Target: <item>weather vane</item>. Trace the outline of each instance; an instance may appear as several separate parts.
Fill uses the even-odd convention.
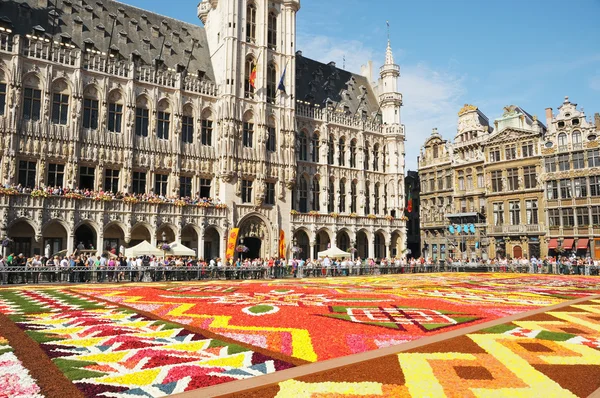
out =
[[[390,26],[389,21],[386,20],[387,30],[387,36],[389,42],[390,39]]]

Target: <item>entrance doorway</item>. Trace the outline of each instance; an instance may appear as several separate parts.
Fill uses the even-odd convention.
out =
[[[96,241],[96,234],[90,226],[84,224],[79,226],[75,232],[75,242],[78,249],[81,242],[85,249],[95,249]]]
[[[261,256],[261,247],[262,241],[258,238],[251,237],[248,237],[244,238],[244,245],[248,248],[248,252],[244,253],[244,257],[249,259],[260,258]]]
[[[514,246],[513,251],[513,258],[520,258],[523,256],[522,247],[520,246]]]

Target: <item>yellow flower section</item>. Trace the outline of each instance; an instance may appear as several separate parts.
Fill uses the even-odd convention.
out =
[[[294,380],[288,380],[279,384],[280,390],[276,397],[279,398],[310,398],[320,394],[324,394],[324,396],[337,394],[342,395],[365,396],[383,396],[382,384],[373,382],[362,382],[358,383],[344,382],[307,383]]]

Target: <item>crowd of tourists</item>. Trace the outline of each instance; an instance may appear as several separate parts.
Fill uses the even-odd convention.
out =
[[[5,258],[0,255],[0,284],[53,282],[72,283],[101,282],[139,282],[214,279],[249,279],[327,277],[450,271],[486,270],[496,272],[510,272],[597,275],[600,268],[600,260],[576,257],[516,258],[473,259],[465,261],[449,258],[445,260],[434,260],[430,258],[414,258],[407,260],[403,258],[361,259],[338,259],[326,257],[319,259],[272,258],[266,259],[243,259],[225,260],[218,258],[208,260],[170,256],[163,257],[151,256],[127,257],[122,253],[107,252],[100,256],[89,254],[80,245],[73,255],[58,256],[46,256],[36,255],[30,258],[12,253]]]
[[[194,195],[189,196],[165,195],[156,193],[152,190],[148,193],[132,193],[107,190],[94,190],[87,188],[71,188],[58,186],[36,187],[32,188],[23,186],[20,184],[16,185],[6,184],[3,187],[5,193],[14,193],[25,194],[48,197],[53,196],[97,199],[102,200],[114,199],[119,200],[133,200],[143,202],[149,202],[172,203],[190,205],[203,205],[207,207],[220,207],[225,205],[218,198],[204,197],[199,192]]]

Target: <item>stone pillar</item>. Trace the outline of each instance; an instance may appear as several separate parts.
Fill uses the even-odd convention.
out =
[[[318,254],[315,250],[316,245],[316,241],[310,241],[310,252],[308,257],[311,258],[317,258],[318,256]]]
[[[371,238],[368,243],[368,256],[366,257],[373,258],[374,258],[375,254],[374,234],[374,233],[375,232],[371,230],[370,233]]]
[[[97,255],[101,255],[104,249],[104,239],[103,234],[102,232],[98,234],[97,239],[96,245]]]
[[[156,233],[155,233],[151,235],[151,241],[150,243],[154,246],[158,245],[157,244],[157,240]]]
[[[208,260],[205,258],[204,243],[204,230],[203,228],[199,234],[198,233],[197,250],[197,254],[198,258],[203,258],[201,259]],[[214,242],[217,243],[219,242]]]
[[[66,248],[68,256],[74,252],[74,240],[75,238],[73,233],[67,233],[67,248]]]

